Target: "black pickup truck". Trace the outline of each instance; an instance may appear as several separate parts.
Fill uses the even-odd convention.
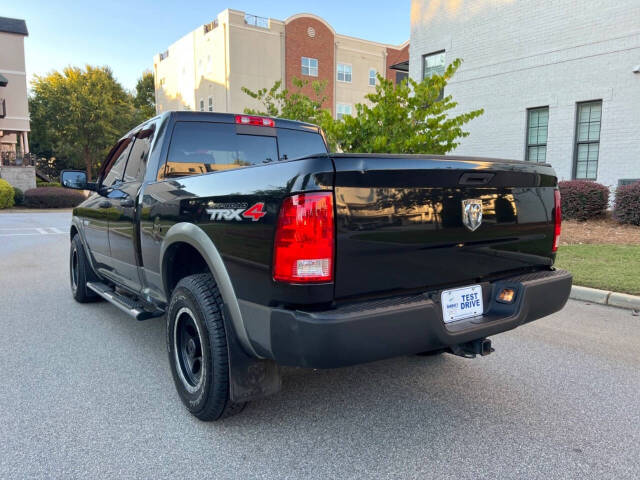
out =
[[[468,358],[493,352],[489,337],[561,310],[570,294],[572,275],[553,267],[560,231],[561,216],[556,174],[549,165],[496,159],[421,155],[329,154],[322,131],[316,126],[282,119],[216,113],[168,112],[149,120],[125,135],[110,151],[95,183],[88,183],[85,172],[68,170],[61,174],[63,186],[96,192],[74,210],[71,231],[70,277],[73,296],[79,303],[103,298],[140,321],[166,315],[169,360],[176,387],[188,410],[202,420],[214,420],[240,411],[247,401],[279,391],[279,365],[330,369],[402,355],[448,352]]]

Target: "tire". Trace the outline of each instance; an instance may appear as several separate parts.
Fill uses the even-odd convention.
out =
[[[70,253],[70,263],[69,268],[71,289],[73,298],[80,303],[86,303],[95,301],[101,297],[87,287],[87,282],[96,280],[97,278],[89,263],[82,243],[77,233],[71,240]]]
[[[180,280],[173,292],[167,314],[167,342],[170,367],[176,388],[183,403],[191,414],[204,421],[214,421],[236,414],[242,411],[246,403],[232,403],[229,398],[229,365],[226,335],[222,313],[222,299],[218,289],[211,275],[207,273],[188,276]]]

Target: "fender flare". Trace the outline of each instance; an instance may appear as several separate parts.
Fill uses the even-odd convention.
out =
[[[248,352],[256,357],[261,358],[254,349],[249,339],[244,323],[237,298],[228,272],[218,250],[209,236],[199,227],[191,223],[181,222],[175,224],[169,228],[162,242],[160,252],[160,262],[163,291],[168,293],[165,277],[165,270],[164,265],[166,253],[169,247],[178,242],[186,243],[196,249],[205,260],[219,289],[237,337],[238,341]]]

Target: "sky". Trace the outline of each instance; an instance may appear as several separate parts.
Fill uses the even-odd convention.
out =
[[[0,16],[25,19],[30,34],[25,41],[26,68],[29,81],[35,75],[40,75],[69,66],[108,65],[125,88],[133,90],[143,70],[153,68],[153,55],[162,51],[185,34],[212,20],[227,7],[256,15],[283,20],[296,13],[313,13],[327,20],[338,33],[391,44],[400,44],[410,37],[410,0],[391,1],[383,0],[261,1],[189,1],[172,2],[167,0],[99,1],[6,0],[0,3]]]

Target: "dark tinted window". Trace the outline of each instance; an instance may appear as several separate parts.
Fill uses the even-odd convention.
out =
[[[164,172],[164,178],[201,174],[210,172],[233,169],[251,165],[267,163],[278,160],[276,138],[272,136],[261,136],[236,134],[236,124],[223,124],[199,122],[177,122],[174,128],[168,155],[167,163]]]
[[[106,176],[104,178],[102,185],[108,187],[112,185],[116,182],[122,180],[127,158],[131,150],[132,144],[131,139],[127,138],[118,145],[117,149],[110,158],[109,163],[105,171]]]
[[[280,157],[281,160],[289,160],[303,157],[315,154],[323,154],[327,153],[327,149],[321,134],[296,130],[282,129],[278,129],[278,142]]]
[[[152,129],[145,129],[137,133],[136,138],[130,153],[124,176],[124,182],[142,181],[146,170],[146,165],[154,130]]]

